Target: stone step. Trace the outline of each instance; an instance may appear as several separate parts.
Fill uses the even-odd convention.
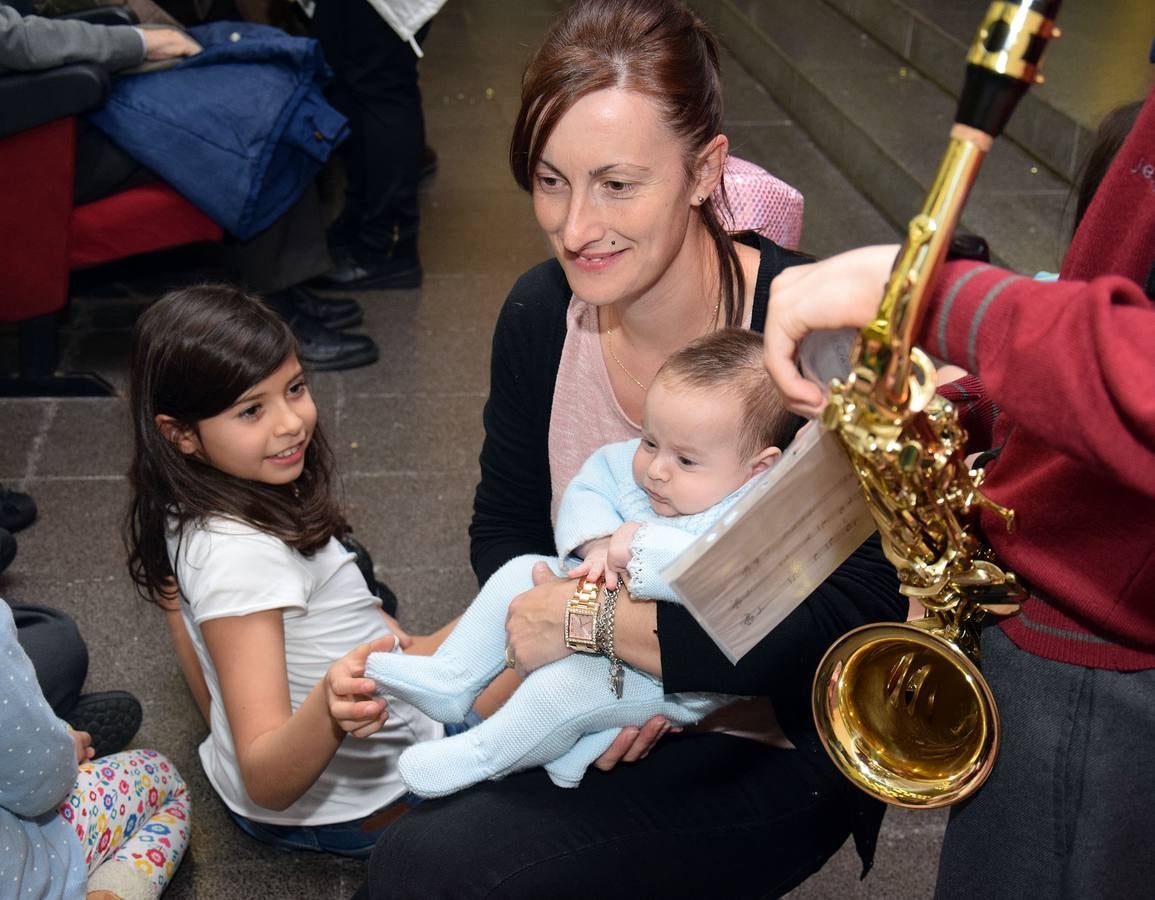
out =
[[[693,7],[710,23],[728,49],[866,197],[894,224],[902,228],[921,206],[946,145],[956,105],[950,94],[828,3],[815,0],[696,0]],[[1022,272],[1056,269],[1066,242],[1069,184],[1013,142],[1000,139],[984,163],[962,217],[960,229],[986,237],[997,262]],[[965,53],[953,52],[958,82],[963,78]]]
[[[1046,81],[1027,93],[1008,126],[1006,135],[1069,181],[1074,179],[1100,119],[1114,106],[1146,96],[1150,80],[1147,57],[1155,31],[1155,5],[1148,0],[1098,0],[1094,4],[1066,2],[1057,17],[1063,36],[1051,42],[1041,67]],[[907,63],[954,95],[961,83],[957,63],[969,46],[987,3],[983,0],[825,0]]]
[[[962,83],[960,61],[964,59],[986,6],[984,2],[938,4],[932,0],[825,0],[828,4],[844,14],[850,21],[897,55],[907,64],[956,98]],[[1080,151],[1088,145],[1092,132],[1066,112],[1054,106],[1045,86],[1037,86],[1026,92],[1004,134],[1069,182],[1074,180],[1080,160]],[[1059,43],[1051,42],[1041,69],[1046,73]]]

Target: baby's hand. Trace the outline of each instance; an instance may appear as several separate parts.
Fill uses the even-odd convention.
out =
[[[582,557],[582,563],[567,572],[569,578],[584,578],[591,582],[596,582],[608,573],[606,561],[610,545],[610,537],[603,537],[588,542],[578,549],[577,554]]]
[[[381,729],[388,716],[388,707],[384,698],[375,695],[377,689],[373,680],[363,677],[368,654],[375,652],[390,652],[393,648],[396,640],[391,636],[386,636],[359,646],[333,664],[325,675],[326,693],[330,715],[342,730],[356,737],[368,737]]]
[[[628,522],[619,527],[610,538],[607,556],[607,567],[614,576],[614,583],[610,584],[610,574],[607,574],[607,585],[612,589],[617,587],[618,576],[627,577],[629,573],[628,567],[631,557],[631,546],[633,538],[640,527],[640,523],[634,522]]]

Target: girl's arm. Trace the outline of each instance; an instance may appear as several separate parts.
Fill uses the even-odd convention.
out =
[[[285,655],[282,610],[272,609],[246,615],[212,619],[199,625],[220,682],[223,702],[246,791],[255,803],[270,810],[283,810],[300,798],[315,782],[334,755],[345,734],[329,713],[326,678],[318,683],[295,712],[291,706]]]
[[[186,628],[180,608],[180,598],[175,586],[171,590],[165,593],[158,604],[165,613],[166,624],[176,657],[187,687],[205,723],[210,724],[210,711],[211,697],[196,650]]]

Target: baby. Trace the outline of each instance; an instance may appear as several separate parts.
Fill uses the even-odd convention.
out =
[[[689,725],[736,698],[706,693],[665,694],[660,680],[620,663],[613,654],[612,624],[619,581],[627,583],[632,598],[680,602],[661,571],[732,506],[754,477],[776,463],[801,421],[786,411],[763,368],[761,336],[731,328],[700,338],[667,360],[645,395],[641,438],[602,447],[589,458],[564,493],[555,530],[558,555],[571,576],[583,576],[577,593],[588,602],[568,610],[567,645],[591,652],[574,653],[532,672],[500,710],[482,724],[455,736],[416,744],[401,753],[398,772],[413,792],[427,798],[447,795],[477,782],[541,765],[558,786],[576,787],[589,764],[606,749],[621,728],[661,714],[677,725]],[[436,653],[428,657],[381,653],[369,655],[364,674],[383,692],[403,699],[441,722],[460,722],[478,694],[509,663],[505,655],[505,617],[510,600],[532,587],[531,569],[543,557],[523,555],[508,562],[491,577]]]

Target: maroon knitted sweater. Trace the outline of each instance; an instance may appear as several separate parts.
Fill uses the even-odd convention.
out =
[[[1031,590],[1022,612],[1000,626],[1020,648],[1052,660],[1114,670],[1155,669],[1155,305],[1135,283],[1145,281],[1155,259],[1155,94],[1153,90],[1071,244],[1059,283],[1041,283],[990,266],[963,261],[945,265],[920,332],[927,350],[980,376],[989,396],[1000,409],[991,440],[1003,450],[987,468],[986,494],[1017,512],[1017,529],[1009,535],[999,518],[984,511],[980,521],[990,545]]]

